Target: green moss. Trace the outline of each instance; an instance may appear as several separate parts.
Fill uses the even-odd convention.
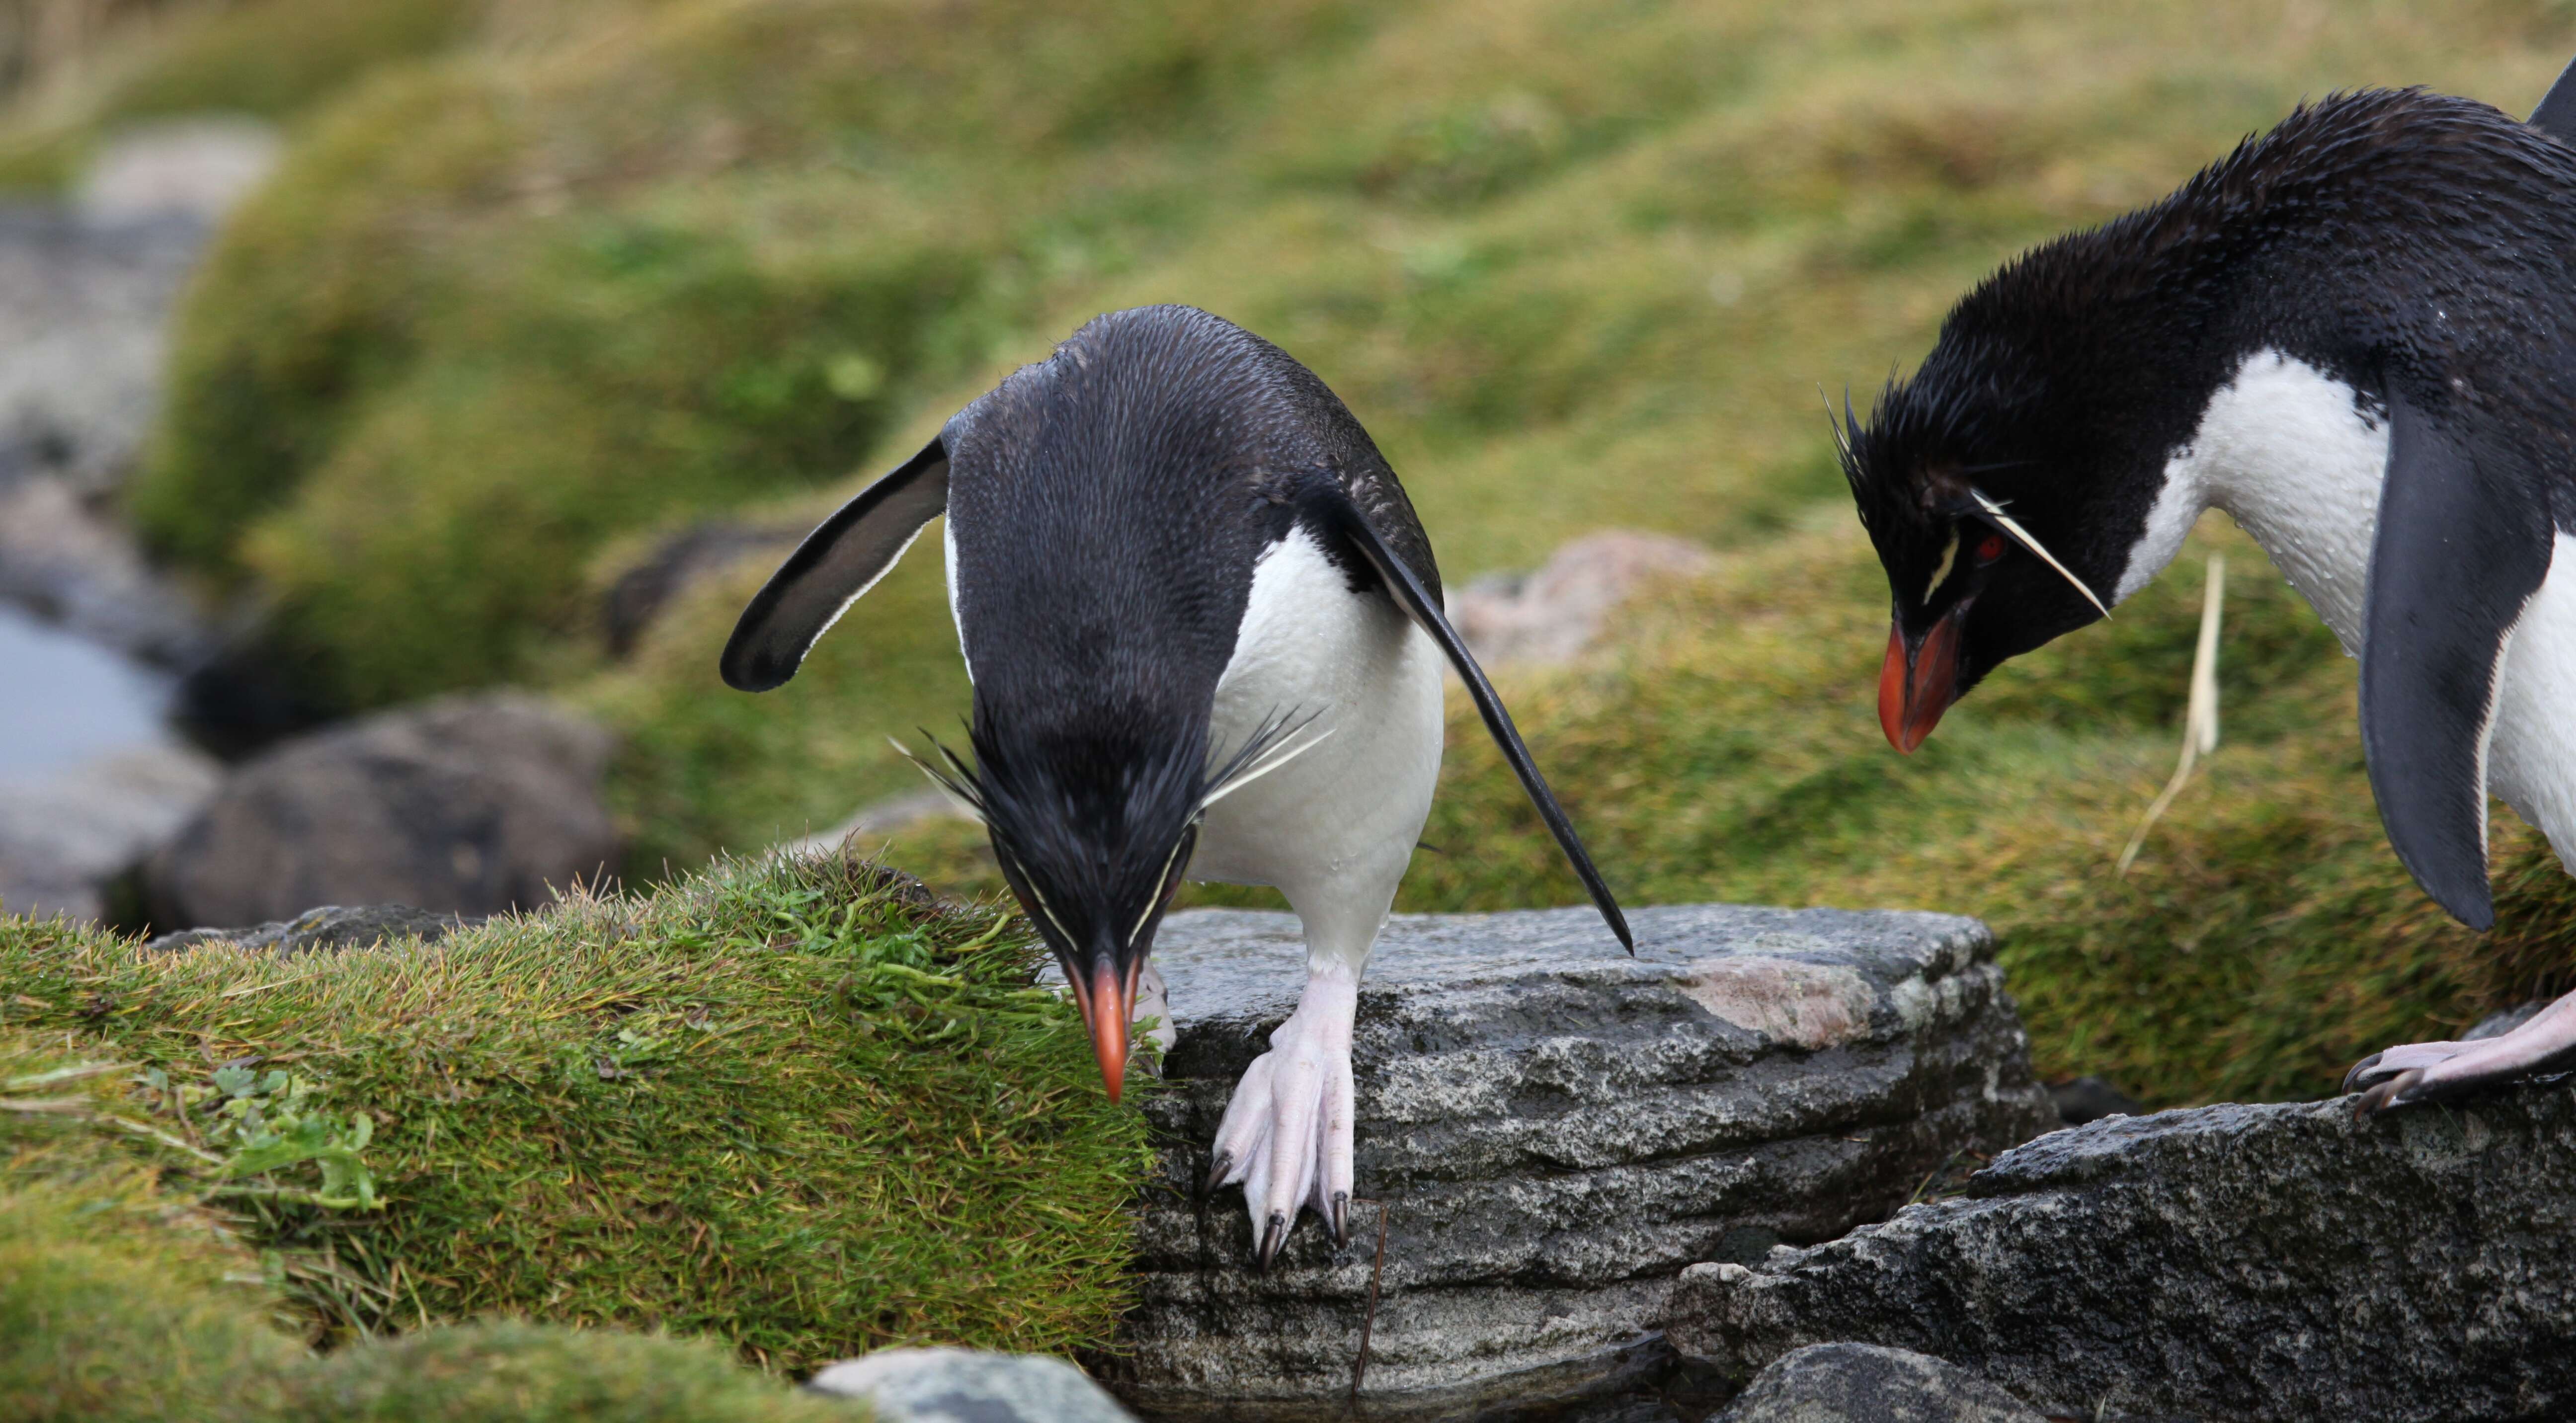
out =
[[[184,1116],[169,1105],[170,1079],[148,1080],[95,1037],[0,1026],[0,1416],[29,1423],[187,1420],[191,1423],[489,1423],[570,1423],[792,1423],[859,1416],[850,1404],[807,1397],[739,1362],[721,1342],[503,1320],[414,1330],[394,1339],[360,1339],[317,1357],[289,1329],[297,1321],[239,1231],[256,1220],[210,1208],[226,1182],[189,1143],[218,1135],[220,1094],[188,1094],[196,1109]]]
[[[1147,1162],[1140,1118],[1107,1105],[1069,1005],[1028,985],[1032,950],[1014,922],[980,910],[931,910],[862,864],[812,861],[740,869],[644,899],[585,900],[441,941],[291,960],[216,948],[148,956],[130,942],[28,921],[0,921],[0,974],[9,1022],[52,1032],[78,1027],[184,1087],[204,1088],[207,1062],[253,1061],[223,1092],[310,1092],[305,1112],[352,1124],[381,1207],[325,1209],[314,1162],[270,1172],[273,1190],[223,1195],[248,1237],[275,1253],[297,1303],[326,1335],[341,1337],[501,1312],[578,1325],[623,1324],[711,1337],[774,1369],[800,1368],[898,1340],[1051,1351],[1103,1341],[1126,1298],[1127,1202]]]
[[[288,118],[373,68],[434,53],[469,35],[481,20],[482,5],[454,0],[256,0],[252,3],[212,7],[183,20],[135,66],[115,80],[100,117],[107,122],[213,111],[249,113],[274,119]]]
[[[848,1423],[865,1415],[849,1402],[800,1395],[775,1380],[742,1368],[717,1344],[605,1330],[579,1330],[511,1322],[497,1322],[432,1330],[336,1352],[296,1377],[291,1402],[276,1414],[281,1423],[452,1423],[506,1418],[516,1423],[826,1423]]]
[[[165,1192],[151,1162],[124,1146],[102,1117],[140,1118],[113,1058],[67,1036],[0,1027],[0,1416],[31,1422],[223,1418],[250,1414],[272,1399],[273,1375],[304,1353],[298,1341],[276,1326],[280,1303],[262,1282],[258,1260],[185,1194]]]

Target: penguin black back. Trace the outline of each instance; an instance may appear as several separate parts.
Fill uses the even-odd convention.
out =
[[[1408,565],[1436,592],[1439,580],[1427,543],[1376,447],[1335,395],[1270,343],[1195,308],[1165,306],[1110,313],[1083,326],[1046,361],[1021,369],[959,416],[946,434],[951,460],[977,476],[953,481],[950,505],[959,579],[956,597],[979,709],[1007,705],[1039,718],[1077,715],[1123,725],[1137,718],[1203,717],[1242,620],[1255,562],[1296,523],[1310,485],[1330,481],[1353,495],[1401,507]]]

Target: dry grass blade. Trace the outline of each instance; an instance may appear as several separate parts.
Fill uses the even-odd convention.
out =
[[[2127,875],[2152,828],[2179,795],[2200,758],[2214,752],[2218,742],[2217,649],[2224,589],[2224,557],[2214,551],[2207,560],[2202,614],[2186,707],[2183,743],[2174,773],[2145,813],[2117,861],[2118,874]]]

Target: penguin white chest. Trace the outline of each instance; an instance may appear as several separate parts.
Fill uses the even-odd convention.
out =
[[[2280,352],[2266,350],[2249,357],[2207,407],[2190,443],[2169,457],[2164,486],[2119,587],[2124,598],[2168,563],[2203,508],[2221,507],[2251,534],[2353,656],[2361,652],[2369,570],[2389,451],[2388,419],[2342,381]],[[2487,772],[2489,787],[2545,832],[2576,871],[2576,538],[2558,535],[2548,576],[2508,636],[2499,660],[2493,715],[2488,727]]]
[[[2171,559],[2200,512],[2212,504],[2225,510],[2260,543],[2288,580],[2336,634],[2349,655],[2359,654],[2367,576],[2388,451],[2386,414],[2367,406],[2351,386],[2276,350],[2248,356],[2232,381],[2213,395],[2189,444],[2169,456],[2164,487],[2118,587],[2121,598],[2137,590]]]
[[[1389,599],[1376,592],[1356,593],[1311,534],[1299,528],[1266,551],[1258,563],[1232,657],[1217,685],[1211,731],[1211,755],[1221,761],[1269,720],[1284,714],[1310,722],[1290,739],[1312,747],[1216,803],[1206,817],[1190,872],[1194,878],[1276,885],[1301,905],[1344,886],[1367,897],[1381,881],[1390,895],[1414,848],[1436,784],[1444,730],[1439,649]],[[1369,933],[1385,906],[1381,898],[1369,911]]]

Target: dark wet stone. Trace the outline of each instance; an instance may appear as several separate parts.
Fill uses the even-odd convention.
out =
[[[146,865],[144,878],[152,921],[159,926],[237,925],[283,920],[316,903],[402,903],[446,913],[481,914],[541,906],[577,882],[591,882],[616,868],[619,842],[599,789],[612,741],[605,729],[530,696],[496,694],[445,700],[387,712],[281,744],[235,770],[212,799]]]
[[[2153,1415],[2221,1420],[2369,1419],[2386,1423],[2576,1417],[2576,1104],[2565,1078],[2356,1121],[2349,1098],[2314,1104],[2219,1107],[2116,1119],[2051,1134],[2001,1156],[1958,1198],[1910,1208],[1831,1243],[1774,1252],[1755,1266],[1711,1265],[1689,1273],[1674,1301],[1669,1335],[1682,1354],[1722,1375],[1746,1379],[1781,1355],[1813,1342],[1860,1341],[1923,1352],[1970,1369],[2053,1415]]]
[[[329,948],[366,947],[412,935],[431,943],[454,931],[483,923],[483,918],[429,912],[404,904],[363,906],[321,906],[284,921],[274,921],[244,928],[198,928],[162,935],[144,943],[145,951],[178,951],[213,942],[227,942],[251,949],[272,950],[282,955]]]
[[[2063,1122],[2068,1126],[2082,1125],[2116,1115],[2145,1115],[2143,1105],[2099,1076],[2086,1075],[2051,1085],[2048,1090]]]

